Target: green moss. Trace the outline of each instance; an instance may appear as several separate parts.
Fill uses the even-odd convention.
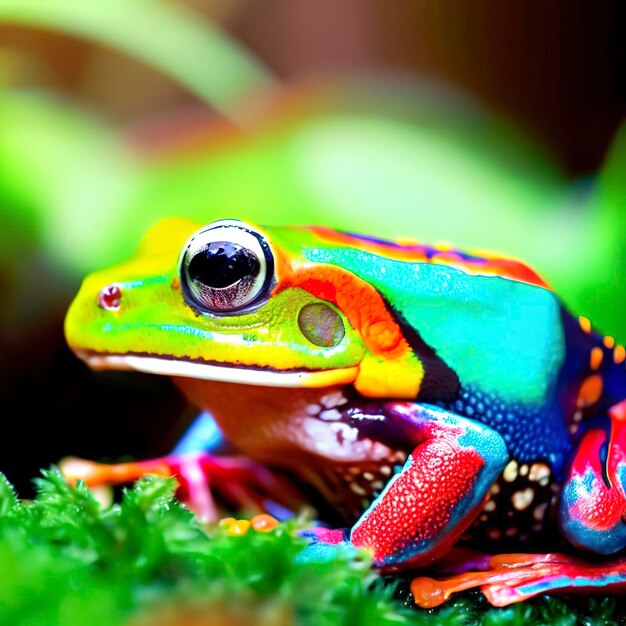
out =
[[[37,497],[31,502],[19,502],[10,484],[0,477],[0,625],[88,626],[203,624],[288,624],[319,625],[486,624],[618,624],[617,603],[610,598],[579,601],[545,598],[505,609],[490,609],[478,593],[463,597],[436,611],[423,611],[409,605],[405,582],[390,584],[373,572],[365,555],[339,551],[332,561],[324,563],[300,563],[294,558],[307,543],[294,532],[301,523],[293,520],[268,533],[251,531],[243,536],[230,536],[224,529],[203,527],[194,516],[174,499],[175,483],[172,479],[145,477],[124,493],[120,503],[104,509],[85,486],[68,487],[57,470],[50,470],[37,480]]]

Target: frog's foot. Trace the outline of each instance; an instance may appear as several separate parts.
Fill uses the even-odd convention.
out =
[[[236,510],[244,509],[253,512],[271,512],[280,509],[297,510],[305,504],[305,499],[292,482],[262,465],[243,457],[218,457],[203,452],[183,455],[171,455],[161,458],[132,462],[105,464],[74,458],[64,459],[60,464],[61,471],[68,482],[84,481],[89,487],[121,484],[131,482],[146,474],[176,477],[179,483],[177,497],[194,511],[202,521],[214,521],[219,519],[213,493],[229,508]]]
[[[424,577],[414,579],[411,583],[411,592],[416,603],[423,608],[432,608],[446,602],[453,593],[478,587],[493,606],[504,606],[522,601],[542,593],[560,591],[594,593],[614,593],[626,591],[626,557],[602,563],[581,560],[562,554],[550,553],[548,554],[509,554],[497,555],[490,558],[486,567],[480,571],[469,571],[441,580]]]
[[[612,554],[626,547],[626,400],[609,410],[610,428],[607,432],[600,428],[589,430],[582,439],[572,464],[568,479],[564,486],[560,502],[559,521],[563,534],[577,547],[602,554]]]
[[[313,527],[299,533],[303,537],[311,540],[308,546],[298,554],[296,558],[297,562],[306,563],[317,563],[335,560],[339,554],[346,556],[354,556],[360,551],[348,540],[349,529],[332,529],[321,527]]]
[[[393,425],[404,432],[404,440],[410,440],[414,447],[402,470],[391,479],[383,491],[356,523],[350,534],[350,541],[359,548],[367,548],[373,552],[375,564],[388,569],[428,564],[449,550],[483,507],[490,487],[508,461],[508,453],[503,439],[498,433],[484,425],[429,405],[412,403],[396,403],[390,413],[395,421]]]

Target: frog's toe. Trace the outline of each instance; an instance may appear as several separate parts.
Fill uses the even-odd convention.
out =
[[[341,557],[350,558],[357,556],[361,551],[348,541],[346,537],[346,531],[343,529],[330,529],[319,527],[314,527],[299,533],[301,537],[309,539],[311,542],[296,556],[296,561],[300,563],[312,563],[329,562]]]
[[[346,533],[344,529],[332,529],[320,527],[312,527],[299,533],[302,537],[310,539],[314,542],[322,543],[330,545],[336,545],[347,541]]]
[[[217,495],[221,504],[232,510],[243,510],[273,513],[285,519],[289,511],[296,511],[307,504],[306,498],[291,481],[266,467],[243,457],[221,457],[201,452],[181,455],[174,454],[164,457],[133,462],[106,464],[73,458],[64,459],[60,464],[61,471],[68,482],[75,483],[82,479],[90,488],[132,482],[147,474],[176,477],[179,484],[177,495],[204,523],[218,520],[218,509],[213,496]]]
[[[416,603],[423,608],[433,608],[447,601],[452,594],[469,589],[478,587],[493,606],[504,606],[523,601],[540,594],[556,591],[579,591],[606,594],[623,592],[626,587],[626,559],[622,558],[607,562],[586,561],[563,554],[555,553],[546,554],[506,554],[492,556],[486,566],[481,565],[477,570],[472,570],[441,579],[424,577],[414,579],[411,583],[411,592]]]

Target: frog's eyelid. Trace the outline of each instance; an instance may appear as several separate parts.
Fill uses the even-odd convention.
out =
[[[194,253],[200,250],[208,244],[212,242],[225,240],[242,246],[254,252],[260,263],[260,274],[266,275],[267,267],[267,252],[258,236],[253,229],[242,222],[234,220],[223,220],[213,223],[192,234],[183,247],[180,258],[180,263],[188,253]],[[225,233],[221,237],[220,233]]]

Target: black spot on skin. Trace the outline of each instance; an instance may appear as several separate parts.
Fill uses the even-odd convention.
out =
[[[602,445],[599,452],[601,468],[602,470],[602,477],[606,487],[610,489],[612,487],[610,483],[607,471],[607,463],[609,442],[608,438]]]
[[[401,329],[404,337],[413,351],[422,363],[424,368],[424,375],[417,398],[423,402],[434,402],[438,401],[451,402],[457,397],[460,387],[460,382],[455,371],[451,368],[437,355],[436,351],[423,340],[416,329],[411,326],[402,315],[390,304],[388,300],[384,299],[386,305],[390,313]]]

